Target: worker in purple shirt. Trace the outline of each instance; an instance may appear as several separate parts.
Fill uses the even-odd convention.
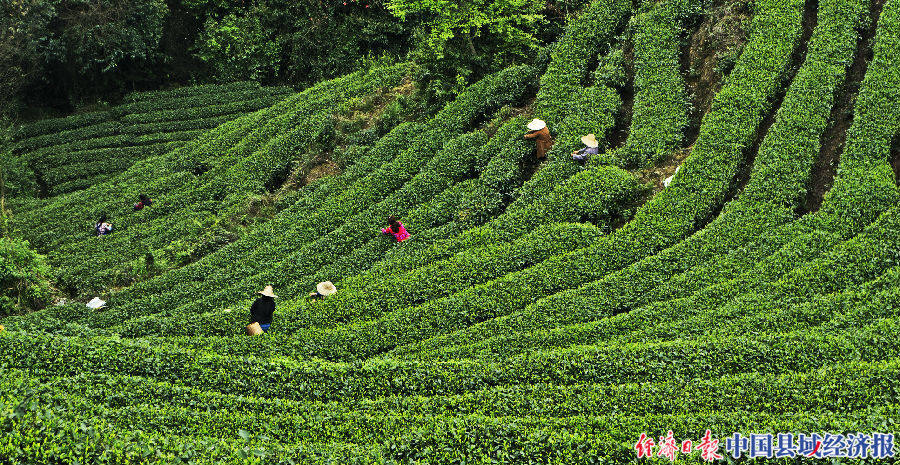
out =
[[[594,134],[589,134],[582,137],[581,140],[585,147],[579,150],[573,151],[571,155],[573,159],[583,165],[587,160],[590,155],[597,155],[599,152],[599,144]]]

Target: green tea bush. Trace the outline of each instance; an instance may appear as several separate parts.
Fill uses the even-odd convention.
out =
[[[125,114],[121,119],[122,123],[130,125],[202,119],[238,113],[247,113],[271,106],[287,96],[282,93],[273,93],[273,95],[266,95],[245,100],[233,100],[228,102],[206,106],[199,105],[177,109],[153,110],[140,113],[133,113]]]
[[[14,140],[20,140],[45,135],[49,135],[54,133],[103,123],[114,119],[114,113],[107,111],[97,111],[72,116],[42,120],[22,126],[14,132]]]
[[[139,117],[143,114],[153,112],[175,111],[199,107],[208,107],[252,100],[281,95],[285,98],[296,91],[288,87],[261,87],[257,85],[244,90],[220,91],[213,89],[208,92],[198,94],[194,96],[172,97],[154,98],[141,100],[130,103],[123,103],[110,109],[122,118]]]
[[[18,141],[14,146],[16,154],[31,151],[42,148],[69,143],[76,141],[112,136],[118,134],[121,128],[121,124],[116,121],[109,121],[100,123],[28,138]]]
[[[143,92],[137,92],[129,94],[124,98],[124,102],[129,103],[148,101],[157,101],[167,99],[174,99],[189,98],[199,96],[213,95],[219,93],[226,93],[258,89],[260,87],[258,82],[252,81],[243,81],[226,84],[213,84],[194,86],[189,86],[167,90]]]
[[[0,240],[0,315],[8,315],[41,308],[49,302],[52,292],[48,277],[51,271],[44,257],[33,250],[28,242],[3,236]]]
[[[668,156],[671,151],[681,146],[684,131],[688,124],[687,112],[689,107],[684,79],[681,74],[680,63],[682,25],[686,19],[699,13],[700,2],[684,0],[658,2],[647,12],[633,17],[632,21],[634,48],[634,86],[635,90],[632,121],[628,139],[618,155],[626,165],[643,166],[654,163]]]

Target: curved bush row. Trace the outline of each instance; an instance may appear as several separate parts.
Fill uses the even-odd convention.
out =
[[[182,87],[168,90],[139,92],[136,92],[126,95],[123,101],[127,103],[138,102],[150,100],[160,100],[174,98],[188,98],[208,94],[212,95],[221,93],[225,93],[248,90],[255,90],[260,88],[260,83],[253,81],[241,81],[227,84],[212,84]]]
[[[635,90],[632,121],[627,142],[616,155],[626,164],[632,166],[644,166],[652,164],[665,157],[673,150],[679,148],[688,122],[687,112],[689,106],[685,81],[681,73],[680,62],[682,25],[685,19],[699,13],[700,2],[691,0],[670,0],[654,4],[648,12],[640,14],[632,18],[634,50],[634,86]]]
[[[133,115],[138,116],[142,114],[169,111],[175,111],[195,107],[207,107],[241,101],[255,100],[260,98],[281,96],[280,100],[286,98],[291,94],[298,93],[289,87],[265,87],[257,86],[257,87],[225,92],[217,91],[209,92],[187,97],[171,97],[156,99],[149,99],[131,103],[123,103],[111,109],[119,118],[127,118]]]
[[[671,377],[661,382],[616,385],[596,384],[554,385],[547,384],[499,386],[451,396],[388,398],[376,402],[410,410],[408,415],[457,414],[516,417],[530,415],[545,417],[562,417],[584,415],[644,416],[658,414],[696,414],[699,409],[712,412],[741,410],[776,415],[800,410],[838,413],[874,405],[892,405],[894,384],[900,362],[895,359],[881,362],[857,362],[834,364],[827,370],[771,375],[748,373],[711,380],[702,379],[686,380]]]
[[[266,95],[247,100],[234,100],[223,103],[205,106],[194,106],[186,108],[154,111],[142,113],[132,113],[124,115],[120,120],[127,125],[134,125],[170,122],[209,118],[238,113],[247,113],[271,106],[279,101],[283,100],[289,96],[281,93],[272,95]]]
[[[124,127],[121,133],[131,135],[137,136],[155,133],[168,132],[178,132],[190,130],[204,129],[207,130],[244,115],[244,113],[236,113],[226,115],[200,119],[140,124]]]
[[[341,463],[372,463],[378,457],[400,460],[420,454],[437,463],[451,463],[462,455],[471,460],[529,460],[547,463],[593,463],[608,458],[618,463],[633,459],[633,430],[662,431],[673,429],[696,438],[709,426],[724,431],[758,431],[774,424],[778,431],[871,430],[896,410],[892,405],[861,415],[821,411],[814,420],[807,414],[785,410],[777,416],[761,412],[741,410],[710,414],[662,414],[642,416],[593,415],[556,418],[528,415],[492,417],[464,414],[455,416],[425,413],[429,406],[423,402],[407,403],[401,408],[379,404],[373,411],[353,412],[338,404],[312,404],[252,397],[223,396],[125,376],[102,374],[77,377],[78,391],[69,399],[65,394],[63,381],[57,377],[44,377],[40,405],[59,405],[93,419],[91,426],[103,430],[99,425],[124,427],[130,415],[134,417],[133,429],[169,432],[189,447],[197,441],[182,437],[175,432],[187,427],[204,432],[203,438],[221,438],[242,429],[273,438],[280,445],[261,444],[269,464],[285,455],[304,451],[304,456],[289,455],[304,463],[332,460]],[[73,431],[77,438],[79,429],[49,415],[59,430]],[[423,438],[432,437],[437,431],[442,439],[433,443],[434,451],[423,449]],[[368,452],[334,448],[359,443],[370,444]],[[119,403],[102,404],[96,400],[111,398],[135,407],[118,407]],[[301,438],[305,447],[293,450],[291,444]],[[319,442],[329,442],[329,448],[320,449]],[[58,453],[59,447],[51,447],[47,454]],[[154,436],[144,435],[144,441],[155,441]],[[19,440],[34,440],[24,434]],[[114,386],[128,387],[117,392]],[[335,451],[344,452],[336,456],[329,455]],[[325,450],[327,455],[312,454]],[[80,451],[89,455],[93,450]],[[210,452],[220,450],[210,446]]]
[[[109,176],[126,170],[138,159],[154,157],[161,155],[182,145],[184,141],[174,141],[135,147],[115,149],[105,149],[83,152],[78,159],[83,161],[70,160],[70,163],[59,167],[49,169],[43,173],[45,181],[50,188],[53,195],[58,195],[57,191],[68,192],[62,189],[62,184],[69,182],[99,175]]]
[[[178,140],[188,140],[196,138],[207,131],[206,129],[172,132],[161,132],[136,135],[125,134],[73,141],[62,145],[50,146],[35,150],[27,154],[28,159],[38,167],[55,166],[54,161],[60,157],[64,158],[70,153],[109,148],[114,148],[138,146]]]
[[[14,153],[23,153],[47,147],[53,146],[64,145],[72,142],[117,135],[121,129],[122,124],[117,121],[113,120],[98,123],[29,138],[18,141],[13,146]]]
[[[381,360],[349,364],[325,364],[318,362],[285,361],[281,358],[239,358],[168,348],[165,343],[152,345],[101,338],[63,340],[49,336],[10,336],[0,339],[4,350],[0,363],[7,368],[27,367],[33,370],[48,370],[64,377],[83,372],[105,372],[106,367],[116,367],[116,373],[153,378],[203,390],[213,390],[228,394],[328,402],[341,400],[347,409],[371,399],[429,396],[469,396],[471,392],[519,387],[527,390],[534,386],[603,385],[613,389],[649,383],[668,384],[674,375],[694,383],[715,382],[730,376],[789,376],[827,366],[839,366],[843,363],[895,360],[900,350],[895,336],[900,334],[900,324],[896,318],[890,321],[883,320],[863,328],[851,336],[811,333],[758,334],[751,337],[731,335],[733,343],[723,347],[717,337],[696,340],[611,346],[607,348],[587,346],[527,354],[497,363],[466,361],[444,362]],[[753,360],[753,366],[748,370],[745,360]],[[211,372],[219,373],[217,377],[205,376]]]
[[[15,130],[13,135],[13,139],[19,141],[44,135],[51,135],[58,132],[76,129],[83,127],[100,124],[114,119],[115,115],[111,111],[104,110],[75,115],[67,117],[45,119],[22,126]]]
[[[193,140],[197,138],[208,131],[208,129],[200,129],[198,130],[188,130],[173,132],[164,132],[138,135],[134,136],[132,140],[133,145],[146,145],[174,141],[182,141]]]

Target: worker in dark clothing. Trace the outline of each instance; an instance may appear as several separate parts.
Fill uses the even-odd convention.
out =
[[[259,324],[263,332],[267,332],[271,325],[275,308],[275,299],[278,296],[274,294],[272,286],[268,286],[263,290],[257,293],[261,295],[252,305],[250,309],[250,324],[255,322]]]
[[[539,119],[535,119],[530,122],[527,125],[529,132],[524,135],[525,139],[536,139],[536,157],[539,159],[545,159],[547,153],[553,145],[553,141],[548,128],[545,122]]]
[[[142,210],[145,207],[152,205],[152,200],[145,194],[140,194],[138,203],[134,205],[133,209],[136,211]]]

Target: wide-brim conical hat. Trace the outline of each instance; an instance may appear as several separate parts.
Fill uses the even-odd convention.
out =
[[[546,123],[542,120],[538,119],[533,120],[527,124],[528,129],[534,131],[540,130],[546,127]]]
[[[257,293],[259,294],[274,298],[278,298],[278,296],[274,294],[274,292],[273,288],[270,284],[269,286],[267,286],[262,290]]]
[[[337,290],[333,283],[329,281],[318,283],[316,288],[318,293],[324,296],[331,295],[337,292]]]
[[[589,147],[596,148],[600,145],[596,138],[594,134],[589,134],[587,135],[586,135],[581,138],[581,142],[585,145]]]

